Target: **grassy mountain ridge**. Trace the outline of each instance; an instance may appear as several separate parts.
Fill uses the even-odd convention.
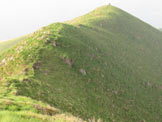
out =
[[[5,96],[25,96],[34,100],[43,102],[60,109],[65,112],[69,112],[86,120],[95,118],[99,120],[100,119],[106,122],[110,121],[153,121],[161,121],[161,110],[162,106],[161,101],[161,87],[162,83],[161,74],[162,58],[161,54],[162,48],[162,37],[161,32],[123,11],[113,6],[104,6],[86,15],[65,23],[55,23],[43,28],[29,36],[14,47],[0,55],[0,76],[2,89],[0,92]]]

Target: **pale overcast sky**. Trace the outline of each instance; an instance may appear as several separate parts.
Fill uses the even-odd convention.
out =
[[[113,5],[118,7],[140,18],[141,19],[157,28],[162,27],[162,0],[0,0],[0,40],[5,40],[21,36],[32,32],[38,29],[43,26],[56,22],[61,22],[72,19],[76,17],[84,14],[89,12],[97,7],[107,4],[109,2]]]

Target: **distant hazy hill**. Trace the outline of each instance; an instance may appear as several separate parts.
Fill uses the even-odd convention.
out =
[[[162,28],[158,29],[161,31],[162,31]]]
[[[22,37],[10,40],[6,41],[0,41],[0,53],[1,53],[15,45],[22,40],[26,38],[26,36],[25,36],[23,37]]]
[[[64,23],[55,23],[43,28],[29,36],[25,39],[9,50],[0,55],[0,94],[1,92],[0,99],[0,120],[7,122],[11,120],[22,121],[20,122],[55,121],[61,122],[64,120],[71,122],[77,121],[78,122],[83,120],[75,120],[81,118],[84,120],[111,122],[162,122],[162,54],[162,35],[160,31],[125,12],[115,7],[109,5],[101,7],[86,15],[77,18],[71,21]],[[66,112],[73,114],[68,116]],[[79,118],[72,117],[74,116]]]

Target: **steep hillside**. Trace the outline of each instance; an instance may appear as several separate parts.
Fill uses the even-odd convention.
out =
[[[86,15],[64,23],[55,23],[43,28],[29,36],[14,47],[0,55],[0,60],[1,98],[13,101],[5,104],[7,107],[0,106],[1,110],[14,112],[31,111],[44,117],[44,111],[37,108],[46,108],[47,104],[56,108],[63,112],[68,112],[85,120],[111,122],[143,122],[147,121],[152,122],[158,122],[162,121],[162,80],[161,76],[162,72],[162,36],[161,32],[147,24],[123,11],[115,7],[109,5],[97,9]],[[44,107],[37,107],[33,110],[31,106],[34,103]],[[23,107],[28,100],[30,101],[29,107]],[[54,118],[48,121],[55,121]],[[11,108],[7,106],[11,103]],[[48,116],[53,115],[48,112]],[[43,103],[38,103],[39,100]]]

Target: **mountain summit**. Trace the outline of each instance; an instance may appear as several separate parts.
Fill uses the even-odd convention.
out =
[[[25,121],[29,121],[29,117],[31,122],[40,121],[56,121],[60,116],[63,121],[65,117],[60,115],[61,113],[70,113],[74,116],[78,117],[78,119],[69,120],[70,116],[67,121],[80,121],[84,120],[89,121],[118,122],[143,122],[147,121],[154,122],[158,122],[162,121],[162,102],[162,80],[161,76],[162,70],[162,35],[160,31],[156,29],[135,17],[111,5],[107,5],[99,8],[85,15],[64,23],[55,23],[43,28],[24,38],[15,46],[14,46],[0,55],[0,83],[1,91],[0,101],[1,99],[0,109],[3,110],[0,115],[5,120],[2,115],[12,118],[14,116]],[[25,112],[32,112],[32,114],[25,114]]]

